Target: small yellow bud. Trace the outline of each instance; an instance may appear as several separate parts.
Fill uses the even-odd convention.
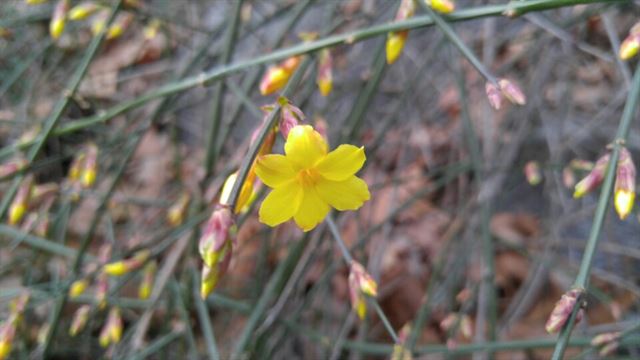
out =
[[[113,276],[120,276],[126,274],[128,269],[127,268],[124,261],[117,261],[104,265],[103,269],[106,274]]]
[[[68,0],[59,0],[55,6],[53,11],[49,29],[51,37],[56,40],[61,36],[64,30],[65,24],[66,14],[69,8],[69,4]]]
[[[455,4],[453,1],[449,0],[431,0],[431,6],[435,11],[446,14],[453,12],[455,9]]]
[[[277,66],[268,69],[262,80],[260,84],[260,93],[263,95],[267,95],[271,94],[285,86],[291,75],[292,74],[283,68],[283,67]]]
[[[69,330],[69,335],[73,337],[77,335],[83,329],[86,324],[88,320],[89,313],[91,308],[90,305],[84,305],[79,308],[75,311]]]
[[[85,1],[73,7],[70,11],[68,16],[70,20],[75,21],[81,20],[85,19],[101,8],[95,2]]]
[[[83,187],[88,188],[92,186],[95,183],[97,175],[97,163],[98,149],[95,144],[88,144],[86,151],[86,158],[85,156],[83,167],[81,171],[81,176],[80,180]]]
[[[152,19],[144,29],[143,31],[145,39],[150,40],[156,37],[158,33],[160,28],[161,22],[159,19]]]
[[[179,226],[183,222],[185,213],[187,209],[190,200],[190,196],[188,192],[184,192],[180,197],[178,201],[169,208],[167,214],[166,219],[170,226],[175,227]]]
[[[11,351],[12,345],[10,342],[4,340],[0,340],[0,360],[2,360],[7,359],[7,358]]]
[[[36,5],[41,4],[49,0],[25,0],[26,4],[29,5]]]
[[[218,282],[219,278],[219,272],[216,265],[212,269],[205,264],[203,264],[202,276],[201,285],[201,298],[206,299],[209,294],[213,292]]]
[[[149,298],[153,289],[154,279],[157,266],[155,261],[151,261],[144,267],[143,274],[143,278],[140,286],[138,292],[138,297],[143,300]]]
[[[615,208],[619,216],[623,221],[631,212],[633,208],[635,198],[636,180],[636,169],[629,151],[624,146],[620,150],[620,155],[616,170],[615,193]]]
[[[20,203],[16,203],[18,204],[12,204],[9,210],[9,222],[8,220],[9,225],[15,225],[19,223],[22,219],[26,213],[27,209],[25,205]]]
[[[620,190],[615,193],[615,207],[618,214],[621,220],[626,219],[631,212],[633,208],[635,197],[635,193],[633,192],[622,190]]]
[[[390,64],[394,63],[400,55],[404,47],[406,40],[408,36],[408,30],[402,31],[389,33],[387,38],[386,45],[386,55],[387,63]]]
[[[82,279],[74,281],[69,289],[69,297],[73,299],[81,295],[85,291],[89,284],[87,280],[85,279]]]
[[[622,60],[628,60],[635,56],[640,48],[640,35],[636,34],[631,34],[621,43],[618,56]]]

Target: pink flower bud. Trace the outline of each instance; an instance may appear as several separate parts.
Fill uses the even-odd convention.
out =
[[[594,191],[602,183],[608,164],[609,164],[610,154],[607,153],[598,160],[595,165],[591,171],[586,177],[576,184],[573,196],[575,198],[579,198],[585,195],[590,192]]]
[[[516,84],[509,80],[504,78],[497,81],[503,94],[508,100],[514,104],[521,105],[526,105],[526,98],[524,94],[520,88]]]
[[[530,161],[525,164],[524,173],[527,181],[530,185],[535,186],[539,184],[542,180],[542,174],[538,162],[534,161]]]
[[[496,85],[491,82],[487,82],[485,86],[485,88],[486,94],[490,104],[495,110],[499,110],[501,108],[502,100],[502,95],[499,89]]]
[[[73,316],[70,328],[69,329],[69,335],[73,337],[77,335],[78,333],[82,331],[88,320],[89,314],[91,308],[90,305],[83,305],[77,309]]]
[[[546,323],[545,328],[548,333],[556,333],[563,327],[571,315],[575,306],[582,306],[577,302],[581,301],[582,294],[584,293],[584,289],[572,289],[563,295],[559,301],[555,305]],[[579,321],[582,316],[580,311],[575,321]]]
[[[306,120],[304,113],[297,107],[292,104],[285,98],[282,98],[278,100],[281,104],[281,118],[279,128],[282,135],[285,140],[287,139],[289,133],[292,128],[298,125]]]
[[[377,296],[377,284],[367,272],[362,265],[355,261],[351,261],[350,272],[348,279],[350,300],[353,308],[361,319],[365,318],[367,308],[365,295],[373,297]]]
[[[206,225],[199,242],[199,251],[202,258],[206,265],[211,268],[224,259],[224,245],[232,241],[231,228],[234,224],[231,212],[228,207],[219,206],[212,214]]]
[[[623,146],[620,151],[620,155],[616,169],[615,196],[614,201],[616,210],[620,218],[621,219],[625,219],[631,212],[633,208],[636,192],[635,194],[636,176],[636,169],[629,151]]]

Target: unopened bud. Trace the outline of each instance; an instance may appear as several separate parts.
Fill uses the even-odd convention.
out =
[[[287,59],[278,65],[268,68],[260,83],[260,91],[262,95],[269,95],[279,90],[285,86],[291,76],[298,66],[301,59],[298,55]]]
[[[535,161],[530,161],[525,164],[524,171],[527,181],[530,185],[535,186],[539,184],[542,180],[542,174],[540,168],[539,163]]]
[[[507,79],[499,79],[498,83],[503,94],[511,103],[519,105],[526,105],[526,98],[520,87],[513,82]]]
[[[77,335],[85,326],[88,320],[89,314],[91,308],[90,305],[83,305],[78,308],[74,314],[69,330],[69,335],[73,337]]]
[[[22,159],[14,159],[2,164],[0,164],[0,178],[2,178],[10,176],[23,169],[27,164],[26,160]]]
[[[210,268],[206,263],[203,264],[201,284],[201,298],[204,299],[215,290],[219,280],[227,271],[231,260],[233,248],[232,243],[229,241],[224,245],[216,262]]]
[[[96,284],[96,301],[98,309],[104,309],[107,303],[107,296],[109,285],[107,274],[103,272],[98,274]]]
[[[286,141],[289,133],[292,128],[298,125],[306,120],[304,113],[297,107],[284,98],[280,98],[285,100],[281,101],[282,106],[281,113],[281,118],[279,128],[281,134]]]
[[[97,165],[98,149],[95,144],[88,144],[86,151],[86,158],[85,158],[81,174],[81,182],[83,187],[88,188],[92,186],[95,182],[97,175]]]
[[[9,220],[8,218],[9,225],[15,225],[19,223],[23,218],[27,211],[30,199],[31,192],[33,179],[30,175],[22,181],[13,200],[9,209]]]
[[[69,297],[73,299],[81,295],[85,291],[89,284],[88,280],[84,279],[79,279],[81,280],[77,280],[72,283],[69,289]]]
[[[499,89],[495,84],[491,82],[487,82],[485,86],[485,89],[487,97],[492,108],[496,109],[494,110],[498,110],[501,108],[502,100],[502,95]]]
[[[594,191],[602,183],[608,164],[609,164],[610,154],[607,153],[598,160],[588,175],[575,185],[573,197],[575,198],[579,198],[585,195],[590,192]]]
[[[215,265],[223,260],[226,254],[224,253],[227,249],[226,244],[231,242],[231,229],[234,224],[231,212],[226,206],[220,206],[215,210],[206,224],[199,242],[199,251],[202,259],[208,267],[215,267]]]
[[[109,11],[105,9],[106,10],[100,10],[96,15],[92,17],[91,22],[91,31],[94,36],[98,36],[101,32],[105,30],[106,25],[109,15]]]
[[[153,289],[155,274],[157,269],[157,265],[155,261],[151,261],[145,265],[143,272],[143,277],[142,281],[138,290],[138,297],[143,300],[149,298]]]
[[[318,72],[316,80],[319,89],[322,96],[327,96],[331,92],[333,84],[332,63],[332,57],[329,49],[324,49],[320,51],[318,63]]]
[[[58,0],[53,10],[52,16],[49,27],[50,35],[56,41],[62,34],[64,30],[66,16],[69,9],[69,0]]]
[[[620,155],[617,166],[616,172],[615,191],[615,208],[620,218],[624,220],[631,212],[633,208],[636,192],[635,194],[636,176],[636,169],[629,151],[624,146],[620,150]]]
[[[455,9],[455,3],[451,0],[425,0],[425,3],[431,7],[434,10],[441,13],[447,14],[453,12]]]
[[[619,339],[621,335],[621,332],[610,332],[606,333],[603,333],[593,337],[590,343],[592,346],[597,347],[603,346],[613,341],[615,341]]]
[[[562,176],[562,180],[565,187],[569,189],[573,188],[576,182],[574,171],[570,168],[572,167],[566,166],[568,167],[563,168]]]
[[[134,17],[131,13],[126,12],[124,13],[120,13],[117,17],[113,22],[107,31],[106,39],[111,40],[120,37],[124,32],[132,21]]]
[[[69,19],[73,21],[83,20],[97,11],[101,8],[97,3],[90,1],[85,1],[73,7],[69,12]]]
[[[251,170],[241,189],[236,204],[234,211],[237,214],[244,211],[247,207],[254,191],[255,173]],[[236,171],[226,179],[221,192],[219,203],[224,206],[230,206],[230,196],[238,175]]]
[[[103,327],[99,336],[99,342],[102,347],[106,347],[110,344],[116,344],[120,341],[122,334],[123,329],[123,325],[121,317],[119,308],[115,307],[110,310],[105,323]]]
[[[365,318],[367,308],[365,295],[373,297],[377,296],[377,284],[373,279],[366,271],[362,265],[355,261],[352,261],[350,265],[350,273],[348,279],[350,299],[351,299],[352,307],[361,319]]]
[[[410,350],[406,348],[405,344],[411,332],[411,327],[410,323],[406,323],[401,329],[398,334],[398,341],[394,345],[392,354],[390,360],[412,360],[412,355]]]
[[[548,319],[545,326],[546,331],[551,334],[560,331],[571,315],[576,306],[582,306],[577,302],[581,300],[582,294],[584,293],[584,289],[573,289],[562,295],[561,299],[557,302]],[[581,313],[582,309],[579,309],[578,317],[576,318],[577,322],[582,317]]]
[[[172,205],[168,210],[166,218],[170,226],[175,227],[181,225],[184,220],[184,216],[186,212],[188,205],[190,201],[190,194],[185,191],[180,197],[177,202]]]
[[[613,354],[617,350],[619,346],[619,342],[617,341],[612,341],[601,347],[600,352],[599,350],[599,355],[604,358],[609,356]]]
[[[150,250],[141,250],[134,254],[134,256],[128,259],[118,261],[109,263],[103,266],[103,271],[107,274],[113,276],[121,276],[139,268],[146,262],[150,255]]]
[[[36,5],[41,4],[49,0],[25,0],[25,3],[28,5]]]
[[[635,56],[640,48],[640,34],[636,33],[630,33],[623,41],[620,46],[618,57],[622,60],[628,60]]]
[[[405,45],[408,34],[408,30],[404,30],[402,31],[394,32],[390,32],[387,37],[386,44],[386,56],[387,64],[393,64],[397,60],[401,53]]]
[[[158,34],[161,25],[161,21],[158,19],[153,18],[147,25],[146,25],[143,31],[144,36],[146,40],[150,40],[155,38]]]
[[[13,343],[15,337],[16,329],[15,325],[8,321],[5,321],[0,327],[0,360],[7,359],[11,351]]]

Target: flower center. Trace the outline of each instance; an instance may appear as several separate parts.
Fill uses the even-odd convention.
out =
[[[313,168],[308,169],[300,170],[298,174],[298,180],[303,187],[311,187],[315,185],[318,181],[320,178],[320,174]]]

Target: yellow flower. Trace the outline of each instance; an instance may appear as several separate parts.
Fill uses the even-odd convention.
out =
[[[326,140],[309,125],[297,125],[290,130],[285,145],[285,155],[271,154],[259,157],[256,164],[256,173],[264,184],[274,189],[265,199],[261,206],[259,213],[260,221],[270,226],[275,226],[287,221],[293,217],[297,225],[304,231],[309,231],[324,219],[331,207],[341,211],[359,209],[370,197],[367,183],[354,175],[362,166],[366,160],[364,148],[351,145],[341,145],[329,154]]]

